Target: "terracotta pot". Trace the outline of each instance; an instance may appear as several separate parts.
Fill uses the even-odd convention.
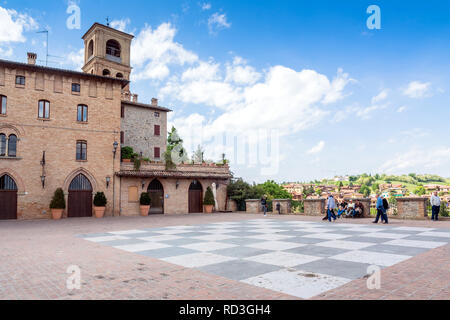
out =
[[[131,163],[131,159],[122,159],[122,162],[125,163]]]
[[[144,216],[148,216],[149,215],[149,211],[151,206],[150,205],[148,206],[142,206],[141,204],[140,209],[140,215],[146,217]]]
[[[105,212],[106,208],[104,207],[94,207],[94,209],[95,217],[99,219],[104,217]]]
[[[211,214],[213,211],[214,206],[212,205],[204,205],[204,209],[205,213]]]
[[[59,220],[63,217],[62,216],[64,210],[62,209],[51,209],[52,219],[55,220]]]

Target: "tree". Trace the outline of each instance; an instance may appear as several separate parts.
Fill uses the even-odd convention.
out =
[[[379,191],[380,185],[379,183],[376,183],[372,185],[372,191],[377,192]]]
[[[66,208],[66,204],[65,200],[64,191],[60,188],[58,188],[55,192],[51,202],[50,205],[50,209],[64,209]]]
[[[421,196],[426,194],[426,189],[422,186],[420,185],[415,189],[414,194]]]
[[[211,187],[208,187],[206,191],[203,203],[205,205],[215,205],[215,201],[213,192],[212,191]]]
[[[280,185],[273,181],[268,181],[258,186],[260,186],[263,189],[265,194],[267,195],[270,200],[275,199],[292,199],[292,195],[287,191]]]
[[[366,185],[363,184],[360,189],[359,192],[365,196],[366,197],[370,196],[371,190],[370,192],[370,188]]]
[[[204,148],[203,150],[202,146],[198,145],[197,149],[194,153],[194,156],[192,160],[193,160],[195,164],[202,164],[204,161]]]
[[[187,152],[183,146],[183,140],[179,136],[176,128],[172,127],[171,131],[168,135],[167,145],[167,149],[164,155],[164,157],[166,164],[166,169],[173,169],[176,165],[190,161],[188,157]]]

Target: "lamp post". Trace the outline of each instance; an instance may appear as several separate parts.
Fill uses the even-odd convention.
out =
[[[117,151],[119,145],[117,141],[115,141],[113,145],[113,151],[114,159],[115,159]]]
[[[45,156],[45,151],[43,151],[43,156],[41,162],[40,160],[40,164],[42,167],[42,173],[40,179],[41,177],[42,188],[45,189],[45,181],[46,177],[45,168],[46,163]]]

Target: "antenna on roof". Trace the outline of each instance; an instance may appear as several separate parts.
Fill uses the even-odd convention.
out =
[[[110,26],[109,17],[110,16],[106,17],[107,26],[109,27]]]
[[[49,49],[49,31],[47,30],[42,30],[44,31],[39,31],[36,33],[46,33],[46,50],[47,48],[46,57],[46,66],[48,66]]]

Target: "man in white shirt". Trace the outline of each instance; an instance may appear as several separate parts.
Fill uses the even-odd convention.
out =
[[[336,207],[335,199],[331,193],[328,194],[327,207],[327,216],[330,223],[332,220],[331,221],[332,217],[335,222],[337,218],[335,214],[334,215],[334,210]]]
[[[438,221],[439,219],[439,215],[441,204],[441,200],[437,192],[433,192],[435,193],[432,195],[430,200],[432,208],[432,221]]]

